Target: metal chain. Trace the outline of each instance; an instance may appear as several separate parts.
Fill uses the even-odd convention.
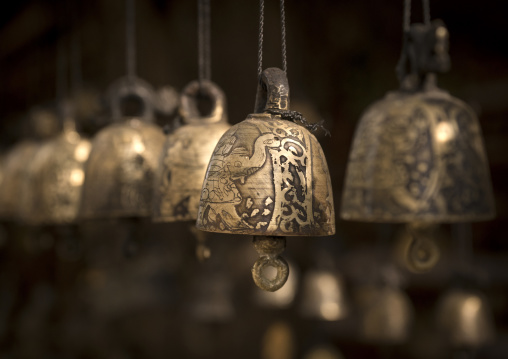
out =
[[[134,0],[126,0],[126,47],[127,77],[136,77],[136,54],[135,31],[135,11]]]
[[[282,60],[282,68],[285,73],[287,73],[287,57],[286,34],[286,28],[285,11],[284,0],[280,0],[280,11],[281,33],[281,38]],[[260,76],[262,72],[263,48],[264,26],[264,0],[260,0],[260,7],[259,26],[258,49],[258,76]]]

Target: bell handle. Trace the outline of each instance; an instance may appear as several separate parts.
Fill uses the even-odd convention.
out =
[[[135,76],[127,76],[121,78],[111,85],[110,90],[110,96],[112,116],[115,121],[121,120],[122,118],[127,117],[122,112],[121,105],[121,101],[127,97],[132,96],[138,97],[142,103],[143,107],[142,113],[136,117],[149,122],[153,122],[154,112],[154,107],[153,100],[155,95],[152,86],[145,81]]]
[[[207,80],[198,81],[197,80],[189,83],[184,89],[181,94],[179,112],[184,122],[188,124],[209,124],[223,122],[227,122],[226,98],[224,92],[214,82]],[[200,112],[198,106],[199,96],[208,97],[212,103],[212,108],[209,114],[203,116]]]
[[[260,74],[254,110],[255,113],[260,113],[271,110],[277,110],[288,111],[290,102],[289,99],[289,86],[287,77],[285,72],[278,68],[267,68]]]
[[[272,257],[266,256],[262,256],[255,262],[252,269],[252,273],[253,279],[256,285],[263,290],[271,292],[277,291],[279,289],[285,284],[288,278],[289,274],[289,268],[288,264],[284,258],[280,256]],[[267,278],[263,270],[267,267],[272,267],[276,269],[276,274],[274,278]]]

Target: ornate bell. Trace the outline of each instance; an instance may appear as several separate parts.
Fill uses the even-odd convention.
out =
[[[387,286],[367,285],[357,289],[357,301],[361,312],[360,331],[361,335],[366,341],[391,344],[392,343],[400,343],[406,341],[409,336],[413,319],[413,309],[410,300],[406,294],[397,287]]]
[[[187,85],[182,93],[179,112],[184,124],[167,137],[160,159],[155,184],[153,219],[158,222],[193,221],[197,218],[202,185],[209,159],[217,143],[223,134],[231,127],[227,122],[226,100],[224,94],[220,88],[212,82],[204,80],[202,82],[194,81]],[[198,105],[199,97],[204,95],[210,99],[213,107],[209,115],[203,116],[199,113]]]
[[[341,277],[329,271],[323,270],[311,270],[304,275],[302,286],[302,298],[300,308],[300,312],[304,317],[317,319],[327,321],[336,321],[344,318],[348,312],[344,290],[344,285]]]
[[[441,300],[438,306],[437,315],[437,323],[451,345],[455,347],[477,347],[485,344],[493,340],[495,336],[492,313],[489,304],[484,296],[479,293],[468,290],[459,289],[455,289],[448,292]]]
[[[260,76],[254,114],[249,115],[246,120],[232,127],[222,136],[211,157],[203,184],[196,226],[200,230],[223,233],[254,235],[254,246],[261,256],[252,269],[254,281],[263,290],[274,291],[283,286],[288,276],[288,264],[279,254],[285,249],[285,236],[314,236],[331,235],[335,230],[332,189],[325,157],[317,140],[306,128],[284,119],[292,114],[289,110],[289,89],[286,74],[278,68],[267,68]],[[263,272],[265,267],[277,268],[277,274],[274,279],[267,278]]]
[[[448,30],[440,20],[425,24],[413,24],[406,34],[406,41],[398,70],[401,86],[399,90],[387,94],[385,98],[373,104],[364,112],[357,127],[349,158],[342,200],[341,215],[342,219],[372,222],[447,222],[487,220],[493,217],[495,212],[488,165],[478,120],[472,109],[463,102],[437,87],[435,72],[445,72],[449,69],[448,44]],[[422,239],[419,247],[426,245]]]
[[[30,216],[36,224],[65,224],[74,222],[77,217],[81,199],[81,191],[85,176],[84,167],[89,155],[91,147],[90,141],[81,137],[75,130],[74,121],[68,118],[64,120],[64,132],[43,144],[34,159],[30,176],[30,186],[33,193],[33,203]]]
[[[153,183],[160,153],[164,142],[164,136],[162,130],[150,121],[154,120],[151,99],[153,91],[150,85],[136,77],[124,77],[112,86],[112,112],[114,120],[121,121],[108,126],[99,132],[92,142],[92,149],[85,168],[85,181],[83,187],[83,196],[80,214],[83,218],[139,217],[150,216],[152,208]],[[130,117],[122,114],[121,103],[130,97],[137,97],[142,101],[144,108],[143,112],[140,116]]]

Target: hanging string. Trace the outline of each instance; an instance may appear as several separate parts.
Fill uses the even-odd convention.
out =
[[[287,74],[287,56],[286,33],[286,28],[285,11],[284,0],[280,0],[280,11],[281,33],[281,38],[282,60],[282,67],[283,71]],[[258,49],[258,78],[262,72],[263,49],[264,27],[264,0],[260,0],[260,7],[259,26]]]
[[[197,4],[198,6],[198,76],[200,84],[204,80],[211,80],[211,13],[210,0],[198,0]]]
[[[61,39],[58,45],[56,67],[56,71],[57,75],[56,80],[56,99],[58,104],[62,104],[66,94],[66,85],[67,81],[66,70],[66,60],[64,43]]]
[[[405,0],[404,3],[403,27],[404,32],[408,32],[410,30],[411,12],[411,6],[412,0]],[[429,23],[430,25],[430,9],[429,0],[422,0],[423,12],[423,16],[424,24],[428,25]]]
[[[135,32],[135,17],[134,0],[126,0],[126,46],[127,76],[131,78],[136,76],[136,55]]]
[[[430,9],[429,0],[422,0],[423,2],[423,9],[424,23],[427,25],[431,24],[430,23]]]

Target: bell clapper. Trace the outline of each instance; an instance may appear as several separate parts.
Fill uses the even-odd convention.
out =
[[[190,225],[190,230],[193,234],[196,240],[196,249],[195,247],[196,258],[202,263],[209,259],[211,256],[211,250],[207,243],[207,238],[206,233],[197,229],[196,229],[194,225],[192,225],[191,227]]]
[[[438,247],[431,235],[435,226],[418,223],[411,223],[406,225],[406,229],[411,237],[411,242],[410,242],[406,252],[406,259],[409,269],[418,273],[425,273],[432,269],[438,261],[440,257],[440,252]]]
[[[289,267],[287,261],[279,255],[285,250],[286,244],[286,238],[277,236],[254,236],[253,240],[253,244],[260,257],[253,266],[252,271],[253,279],[257,286],[265,291],[274,292],[281,288],[287,281],[289,274]],[[271,267],[275,269],[277,274],[272,278],[267,277],[266,268]]]

